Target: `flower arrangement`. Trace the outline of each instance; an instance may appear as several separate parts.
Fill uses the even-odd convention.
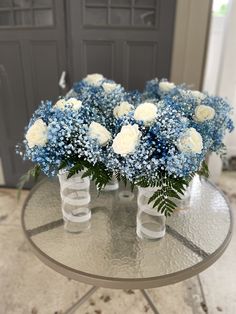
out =
[[[84,169],[84,176],[90,176],[101,190],[111,179],[114,173],[118,180],[130,182],[131,186],[150,187],[158,188],[150,199],[156,209],[167,216],[171,214],[176,207],[174,199],[180,199],[195,173],[207,176],[208,172],[205,161],[206,155],[210,152],[224,153],[225,149],[223,139],[225,132],[233,130],[233,123],[230,117],[231,107],[224,99],[188,89],[185,85],[178,86],[165,80],[154,79],[147,82],[143,93],[136,91],[128,92],[119,84],[105,78],[100,74],[92,74],[75,84],[66,97],[60,99],[55,103],[49,100],[43,101],[32,117],[26,130],[24,143],[16,151],[37,165],[28,173],[24,179],[32,175],[37,176],[41,171],[50,176],[57,175],[60,169],[66,169],[70,177]]]

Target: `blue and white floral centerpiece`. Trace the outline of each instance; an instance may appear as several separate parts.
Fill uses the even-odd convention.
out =
[[[103,189],[115,174],[118,181],[130,182],[132,187],[136,186],[142,189],[148,188],[153,192],[146,205],[151,204],[155,211],[167,216],[171,214],[177,206],[175,200],[180,199],[195,174],[207,176],[208,172],[205,160],[208,153],[213,152],[223,154],[225,150],[223,139],[225,132],[233,130],[233,123],[230,117],[231,107],[224,99],[188,89],[185,85],[178,86],[165,80],[154,79],[147,82],[143,93],[138,91],[128,92],[119,84],[105,78],[100,74],[91,74],[79,82],[75,83],[72,89],[65,98],[60,98],[55,104],[51,101],[43,101],[32,117],[26,131],[24,143],[18,150],[24,159],[28,159],[37,165],[28,174],[36,175],[41,171],[50,176],[58,175],[62,168],[68,173],[68,178],[82,172],[82,178],[89,177],[94,180],[99,190]]]

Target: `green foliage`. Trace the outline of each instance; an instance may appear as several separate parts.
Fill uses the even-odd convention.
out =
[[[106,185],[112,178],[113,173],[112,172],[107,170],[104,164],[99,162],[93,164],[81,158],[80,160],[73,164],[75,165],[69,169],[68,179],[74,175],[81,171],[85,171],[82,177],[90,177],[95,183],[98,189],[99,190],[100,190],[106,186]],[[67,166],[67,162],[65,161],[61,164],[60,169],[66,168],[65,167]]]
[[[220,147],[216,153],[216,154],[220,156],[221,159],[226,159],[227,155],[227,148],[225,144],[223,143],[221,143]]]
[[[147,187],[154,187],[158,190],[153,194],[149,200],[149,203],[153,203],[153,208],[156,208],[160,212],[165,214],[165,216],[170,216],[177,207],[173,199],[181,199],[181,195],[183,195],[186,189],[193,178],[195,174],[194,173],[187,177],[183,178],[179,178],[172,176],[168,176],[165,172],[160,172],[159,177],[155,180],[149,180],[145,177],[141,178],[135,185],[146,188]],[[197,172],[198,175],[208,177],[209,173],[207,163],[203,162],[200,169]]]
[[[158,211],[165,214],[165,216],[170,216],[173,212],[177,205],[174,203],[173,198],[181,199],[180,195],[184,194],[186,188],[191,180],[190,178],[176,178],[172,176],[168,176],[164,172],[160,172],[159,177],[155,180],[151,180],[151,181],[146,178],[142,178],[135,184],[141,187],[154,187],[158,189],[152,196],[149,200],[149,204],[153,202],[153,208],[157,208]]]
[[[68,177],[67,177],[68,179],[72,177],[74,175],[81,171],[83,171],[88,167],[90,167],[90,163],[87,161],[83,159],[80,159],[79,161],[75,163],[73,167],[72,167],[68,170],[69,174],[68,172]],[[60,169],[64,168],[64,166],[63,168],[61,164]]]
[[[199,176],[203,176],[207,178],[209,177],[209,171],[207,163],[204,161],[203,160],[201,167],[197,172],[197,173]]]
[[[119,182],[122,181],[123,182],[126,187],[128,182],[128,181],[126,177],[121,175],[119,172],[115,172],[115,174],[114,174]]]
[[[112,178],[113,174],[110,170],[109,172],[102,163],[99,162],[93,165],[91,163],[90,165],[85,172],[82,177],[86,177],[89,176],[95,183],[99,191],[106,186],[106,185]]]
[[[27,182],[29,182],[31,178],[34,178],[35,182],[36,182],[41,172],[41,169],[39,165],[35,165],[34,167],[28,170],[25,174],[21,176],[17,185],[18,190],[17,193],[17,199],[19,199],[21,194],[21,192]]]
[[[177,206],[174,201],[174,199],[181,199],[181,195],[183,195],[190,182],[194,178],[195,172],[189,176],[184,178],[180,178],[172,176],[168,176],[165,172],[160,172],[158,178],[151,180],[145,177],[140,178],[137,182],[129,182],[132,190],[136,185],[145,188],[150,187],[157,188],[156,192],[149,198],[149,203],[153,203],[153,208],[155,208],[159,211],[167,216],[171,215]],[[107,170],[105,165],[100,162],[93,164],[82,158],[79,159],[75,158],[74,160],[70,159],[71,162],[75,165],[70,168],[68,166],[70,161],[63,161],[60,166],[59,170],[66,168],[68,169],[68,178],[69,178],[81,171],[85,171],[84,172],[82,177],[90,177],[95,183],[98,189],[99,190],[103,189],[110,180],[112,179],[113,173]],[[36,165],[20,178],[18,185],[18,198],[20,193],[26,182],[28,182],[33,177],[36,181],[39,176],[41,171],[40,166]],[[198,175],[208,177],[209,173],[207,163],[203,162],[200,169],[196,172]],[[115,175],[118,181],[122,181],[126,186],[128,182],[126,177],[121,175],[118,171]]]

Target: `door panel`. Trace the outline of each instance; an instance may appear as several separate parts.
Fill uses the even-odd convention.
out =
[[[54,98],[57,97],[60,91],[59,89],[58,82],[60,74],[60,64],[58,56],[59,48],[56,41],[52,40],[42,41],[30,41],[31,51],[31,59],[32,69],[34,77],[33,83],[34,99],[34,103],[37,104],[39,103],[41,99],[46,99],[52,97]],[[47,75],[47,79],[45,79],[45,75]]]
[[[23,69],[21,45],[18,41],[10,41],[8,42],[0,42],[0,64],[2,64],[2,74],[1,78],[2,82],[2,87],[7,88],[7,91],[2,90],[1,92],[3,97],[3,93],[8,92],[9,95],[2,100],[1,107],[1,116],[4,117],[4,124],[7,136],[12,139],[15,138],[16,134],[22,134],[22,125],[26,125],[28,117],[27,99],[25,91],[24,71]],[[17,123],[13,121],[17,118]],[[11,127],[14,122],[14,128]],[[21,109],[17,111],[17,107]]]
[[[4,7],[4,13],[8,15],[9,19],[1,19],[0,13],[0,61],[1,69],[0,76],[1,84],[0,88],[1,92],[0,99],[0,122],[1,126],[0,139],[0,155],[3,165],[5,181],[7,186],[15,186],[19,178],[26,170],[30,164],[22,162],[20,157],[15,155],[15,145],[23,140],[23,131],[33,112],[39,106],[41,99],[56,99],[62,92],[58,85],[61,72],[66,69],[65,34],[65,25],[64,0],[36,0],[32,1],[18,0],[9,5]]]
[[[127,75],[124,77],[125,83],[131,89],[137,88],[142,90],[144,86],[144,82],[155,76],[158,71],[156,65],[158,57],[157,48],[157,42],[149,42],[141,41],[139,42],[129,41],[125,43],[125,53],[126,59],[125,57],[124,63],[126,71],[124,73]],[[149,61],[144,63],[144,58]]]
[[[68,19],[71,36],[70,45],[72,53],[72,60],[71,65],[74,73],[73,80],[79,80],[88,73],[99,72],[121,83],[128,89],[143,89],[145,81],[155,76],[169,78],[171,61],[171,52],[176,0],[170,0],[85,0],[81,1],[71,0],[68,3]],[[83,50],[86,45],[86,51]]]
[[[82,64],[84,65],[83,72],[86,73],[90,73],[94,72],[101,73],[108,77],[113,77],[114,73],[114,42],[110,41],[88,40],[90,41],[83,41],[83,59],[86,61]]]
[[[29,163],[23,162],[20,156],[16,155],[15,150],[15,146],[17,141],[22,133],[23,129],[27,122],[27,109],[24,102],[25,96],[26,95],[18,93],[14,94],[15,89],[11,88],[11,85],[4,67],[0,64],[0,154],[4,171],[4,175],[5,179],[7,185],[11,186],[15,186],[17,182],[20,171],[24,171],[29,167]],[[16,106],[15,108],[13,105],[16,98],[14,97],[21,97],[18,102],[18,105],[21,106],[19,111]],[[20,84],[19,80],[19,90],[24,91],[24,86]],[[17,64],[12,58],[12,68]],[[17,66],[15,70],[20,70]],[[16,72],[20,75],[22,72]],[[15,61],[19,60],[16,57]]]

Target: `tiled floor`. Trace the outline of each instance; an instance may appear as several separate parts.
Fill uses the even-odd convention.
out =
[[[70,280],[64,277],[45,266],[33,255],[23,237],[20,224],[20,208],[28,192],[23,192],[21,202],[16,203],[16,190],[0,189],[0,314],[60,314],[85,292],[89,289],[87,285]],[[171,286],[150,290],[150,293],[157,304],[160,314],[202,314],[206,312],[210,314],[221,313],[236,314],[236,231],[229,247],[223,256],[211,267],[199,276]],[[76,313],[91,314],[113,314],[126,313],[131,314],[152,313],[139,291],[126,291],[99,289],[96,294]],[[236,209],[236,173],[224,173],[220,181],[221,187],[229,196],[235,211]]]

